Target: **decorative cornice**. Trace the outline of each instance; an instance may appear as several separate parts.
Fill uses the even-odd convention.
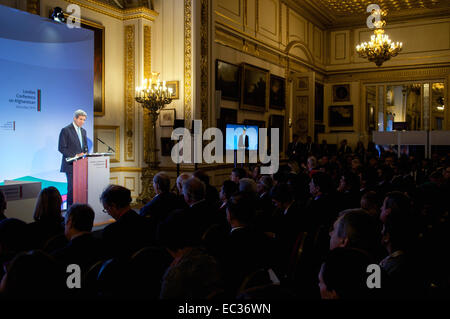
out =
[[[120,20],[127,20],[139,18],[146,19],[150,21],[154,21],[160,14],[150,9],[145,7],[141,7],[128,9],[120,9],[115,7],[98,1],[92,0],[65,0],[66,2],[75,4],[79,6],[111,17]]]
[[[192,0],[184,0],[184,112],[185,126],[186,124],[189,128],[191,124],[192,112]]]
[[[135,87],[134,83],[135,77],[135,25],[127,25],[125,28],[125,45],[124,49],[125,63],[125,130],[124,138],[125,152],[124,156],[125,161],[134,161],[134,112],[135,106],[134,97]]]
[[[450,73],[450,66],[448,63],[447,66],[438,66],[436,65],[424,66],[420,68],[415,67],[406,70],[403,66],[401,69],[396,69],[368,72],[360,71],[357,73],[343,73],[327,76],[326,82],[358,81],[369,82],[401,81],[415,79],[413,80],[418,80],[434,78],[438,78],[445,79]]]
[[[309,20],[322,28],[333,29],[360,27],[365,25],[367,16],[365,10],[365,9],[357,13],[350,11],[344,14],[335,13],[331,8],[316,0],[280,0],[285,4]],[[380,5],[389,11],[389,19],[388,23],[397,22],[402,22],[426,18],[437,18],[447,16],[450,14],[450,7],[444,3],[433,8],[418,8],[400,9],[402,6],[395,6],[395,8],[391,8],[385,3]],[[360,5],[361,8],[361,1],[357,2],[355,0],[353,6]],[[332,1],[339,5],[340,5],[340,1]],[[341,8],[346,8],[343,4]]]

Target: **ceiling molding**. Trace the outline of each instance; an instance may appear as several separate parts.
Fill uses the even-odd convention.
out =
[[[358,9],[356,10],[347,5],[347,12],[334,12],[333,7],[336,1],[324,0],[282,0],[290,7],[306,17],[319,24],[323,28],[330,29],[334,29],[354,27],[361,27],[365,25],[368,14],[366,11],[361,9],[367,1],[363,0],[358,0],[354,1]],[[403,9],[410,5],[413,0],[384,0],[382,8],[388,10],[387,23],[391,23],[410,22],[415,19],[432,18],[440,18],[450,16],[450,2],[442,0],[439,4],[432,0],[420,0],[426,7],[421,8]]]

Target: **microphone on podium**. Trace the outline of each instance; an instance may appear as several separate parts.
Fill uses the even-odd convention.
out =
[[[111,151],[114,153],[115,153],[115,150],[109,146],[109,145],[104,142],[99,138],[97,136],[97,140],[101,142],[103,144],[108,147],[108,152]]]

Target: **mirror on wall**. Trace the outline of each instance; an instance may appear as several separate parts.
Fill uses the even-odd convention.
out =
[[[375,130],[376,128],[376,117],[375,119],[376,113],[376,86],[367,86],[366,89],[366,96],[367,116],[367,121],[369,129],[369,131]]]
[[[366,109],[368,127],[369,131],[400,131],[405,130],[409,131],[426,130],[445,130],[445,84],[442,82],[425,82],[423,83],[410,83],[365,85]]]
[[[443,130],[444,122],[445,101],[444,100],[444,83],[440,82],[438,83],[433,83],[431,93],[431,105],[430,128],[432,130]]]
[[[386,103],[385,112],[386,126],[385,131],[402,130],[421,130],[422,125],[421,85],[417,83],[414,84],[387,86],[386,91]]]

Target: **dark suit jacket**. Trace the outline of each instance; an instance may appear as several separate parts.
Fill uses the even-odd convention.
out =
[[[287,157],[288,155],[289,159],[297,159],[300,157],[301,153],[301,143],[299,142],[296,143],[292,142],[288,144],[287,153]]]
[[[162,193],[154,197],[153,199],[140,209],[140,215],[145,217],[149,217],[159,219],[163,219],[172,211],[183,207],[179,207],[179,201],[177,197],[174,193],[170,192],[165,192],[167,193]]]
[[[187,206],[183,200],[182,202],[178,196],[171,192],[162,193],[155,197],[140,210],[139,214],[144,217],[148,220],[150,229],[149,228],[150,234],[155,241],[156,239],[156,233],[158,224],[166,219],[174,210],[186,208]]]
[[[274,225],[275,220],[273,215],[275,210],[272,200],[268,191],[262,196],[258,196],[257,201],[257,207],[255,219],[255,227],[263,231],[268,231],[275,232]]]
[[[94,238],[92,234],[84,234],[74,238],[64,248],[54,251],[52,254],[57,260],[65,266],[71,264],[75,264],[79,265],[83,273],[89,270],[89,268],[96,262],[104,258],[104,249],[102,243],[100,239]]]
[[[142,248],[153,244],[151,234],[150,236],[149,224],[147,219],[139,215],[134,210],[130,210],[125,213],[115,222],[105,227],[102,233],[102,239],[104,240],[105,248],[107,249],[108,257],[128,257]]]
[[[62,160],[60,172],[64,172],[73,173],[73,163],[67,163],[65,159],[68,157],[72,157],[79,153],[87,151],[87,139],[86,130],[82,128],[81,129],[82,138],[83,142],[83,146],[81,146],[77,133],[72,123],[62,129],[59,136],[59,142],[58,149],[61,154],[62,152]]]
[[[49,240],[55,236],[60,235],[64,233],[64,228],[60,222],[54,221],[44,221],[36,221],[31,223],[27,225],[28,233],[30,237],[31,248],[36,249],[43,249],[48,240]]]
[[[223,225],[227,223],[225,216],[219,214],[217,207],[213,207],[205,200],[193,204],[191,208],[190,207],[184,211],[189,221],[189,223],[193,224],[189,226],[194,232],[197,239],[201,238],[208,228],[215,224]]]
[[[228,288],[234,290],[239,287],[245,277],[257,270],[263,268],[273,268],[276,264],[276,244],[274,239],[271,239],[263,233],[247,226],[242,228],[238,228],[228,234],[225,244],[225,253],[223,257],[224,269],[226,273],[227,284]]]

